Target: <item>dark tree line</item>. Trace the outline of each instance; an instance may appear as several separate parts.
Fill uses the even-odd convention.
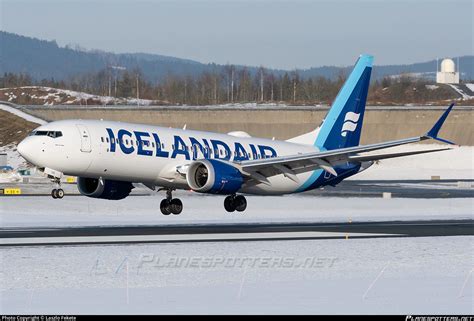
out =
[[[0,85],[4,88],[34,85],[74,90],[103,96],[143,98],[172,104],[200,105],[255,102],[263,103],[310,104],[331,103],[346,79],[345,74],[341,72],[335,81],[323,77],[301,78],[297,71],[276,75],[261,66],[254,74],[246,68],[239,68],[229,65],[222,69],[218,69],[214,72],[203,72],[197,76],[168,74],[162,81],[152,83],[145,78],[141,70],[137,68],[130,70],[114,66],[103,69],[97,72],[72,76],[63,82],[52,79],[35,80],[27,74],[19,74],[5,73],[0,79]],[[425,80],[414,79],[409,77],[384,78],[379,81],[373,81],[370,87],[369,100],[381,101],[388,100],[399,103],[408,98],[415,101],[434,99],[441,99],[449,96],[449,92],[428,90],[425,85],[429,83]]]
[[[301,79],[297,71],[276,76],[262,67],[257,72],[252,74],[247,68],[236,68],[232,66],[226,66],[222,72],[204,72],[197,76],[168,74],[161,82],[152,83],[145,78],[139,69],[131,70],[125,70],[106,68],[98,72],[73,76],[64,81],[57,81],[50,79],[35,80],[27,74],[19,74],[5,73],[0,79],[1,86],[5,88],[12,87],[37,85],[79,91],[103,96],[126,97],[135,97],[168,102],[172,104],[200,105],[234,103],[259,102],[308,103],[322,103],[333,99],[344,80],[343,74],[335,82],[323,77]]]

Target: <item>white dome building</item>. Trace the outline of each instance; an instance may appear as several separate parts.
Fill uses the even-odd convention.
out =
[[[458,84],[459,82],[459,69],[456,73],[456,67],[454,62],[452,59],[446,58],[448,59],[443,59],[441,63],[441,71],[437,71],[437,74],[436,79],[437,83],[450,84],[455,83],[453,84]]]

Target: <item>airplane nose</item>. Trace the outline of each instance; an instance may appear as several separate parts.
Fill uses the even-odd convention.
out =
[[[22,157],[31,162],[32,157],[33,153],[32,143],[30,139],[26,138],[17,145],[17,150]]]
[[[24,140],[20,142],[17,146],[17,151],[21,154],[19,155],[23,155],[24,151],[25,151],[25,147]]]

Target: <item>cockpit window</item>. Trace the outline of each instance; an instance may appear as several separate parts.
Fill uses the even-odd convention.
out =
[[[60,131],[42,131],[38,130],[36,131],[32,131],[29,136],[48,136],[53,138],[57,138],[62,136],[62,132]]]

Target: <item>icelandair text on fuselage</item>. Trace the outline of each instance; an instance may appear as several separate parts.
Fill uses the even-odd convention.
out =
[[[151,156],[167,158],[175,158],[179,155],[183,155],[186,160],[202,158],[212,158],[226,160],[230,160],[231,158],[235,161],[248,160],[251,155],[253,159],[277,157],[277,152],[271,146],[261,145],[248,144],[250,150],[246,149],[240,142],[234,142],[232,148],[225,142],[215,139],[197,139],[193,137],[189,137],[185,139],[177,135],[173,135],[173,148],[168,151],[164,148],[159,136],[157,133],[150,133],[138,131],[131,132],[125,129],[119,129],[116,134],[112,129],[106,128],[108,136],[109,152],[115,153],[118,149],[117,144],[125,155],[134,153],[144,156]],[[132,143],[136,140],[136,144]]]

